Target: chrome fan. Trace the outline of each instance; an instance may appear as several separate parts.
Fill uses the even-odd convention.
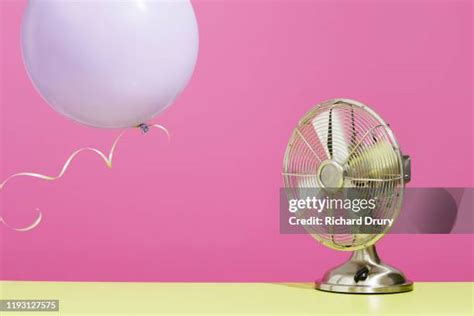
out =
[[[288,199],[301,199],[310,194],[319,198],[341,194],[376,200],[377,206],[370,213],[371,218],[380,219],[388,218],[395,221],[401,209],[404,184],[410,180],[410,160],[408,156],[403,156],[396,140],[389,126],[372,110],[362,103],[347,99],[335,99],[320,104],[315,107],[301,119],[291,136],[285,153],[283,171],[284,181]],[[312,236],[328,247],[338,250],[354,251],[350,260],[326,273],[322,280],[316,283],[316,289],[328,291],[354,293],[389,293],[409,291],[414,287],[400,271],[381,262],[374,245],[391,227],[380,226],[378,230],[368,231],[356,226],[348,227],[335,225],[323,227],[315,225],[310,227],[305,227]],[[328,215],[338,210],[327,208]]]

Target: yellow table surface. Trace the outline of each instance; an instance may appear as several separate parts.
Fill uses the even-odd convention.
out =
[[[258,314],[303,315],[386,315],[473,315],[474,283],[416,283],[414,292],[383,295],[355,295],[327,293],[314,290],[312,284],[306,283],[122,283],[56,282],[22,282],[2,281],[0,285],[0,299],[60,299],[60,315],[70,314],[81,315],[121,314],[125,315],[140,314],[160,315],[167,314],[238,314],[247,315]],[[59,312],[31,312],[27,313],[1,312],[2,316],[17,315],[53,315]]]

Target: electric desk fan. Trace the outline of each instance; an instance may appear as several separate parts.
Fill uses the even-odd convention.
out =
[[[401,209],[404,184],[410,180],[410,157],[402,155],[398,144],[389,126],[371,109],[362,103],[348,99],[333,99],[317,105],[302,118],[290,137],[284,159],[283,173],[287,199],[304,198],[305,194],[304,190],[313,190],[315,197],[324,192],[330,195],[350,190],[348,194],[359,194],[365,198],[376,198],[377,206],[368,214],[373,218],[390,218],[395,220]],[[342,227],[323,227],[315,225],[305,229],[316,239],[325,245],[333,249],[353,252],[349,260],[343,264],[328,271],[321,280],[316,282],[316,288],[324,291],[350,293],[394,293],[413,290],[413,283],[405,278],[402,272],[381,262],[374,245],[391,227],[383,226],[368,232],[353,226],[349,229]]]

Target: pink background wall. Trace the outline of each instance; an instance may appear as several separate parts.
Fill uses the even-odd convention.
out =
[[[297,120],[315,103],[333,97],[354,98],[373,106],[392,126],[403,148],[413,159],[413,186],[473,186],[472,39],[472,5],[470,1],[447,1],[195,1],[195,8],[200,28],[200,56],[192,82],[174,105],[156,120],[171,130],[172,138],[170,145],[158,131],[145,136],[133,132],[119,145],[113,170],[108,170],[96,155],[86,154],[78,159],[64,179],[54,183],[30,179],[15,179],[1,194],[0,212],[14,225],[28,224],[35,216],[34,207],[44,209],[44,221],[35,231],[21,234],[0,227],[0,279],[46,280],[231,281],[311,281],[348,255],[324,248],[308,236],[279,235],[279,188],[283,182],[280,173],[286,142]],[[90,145],[107,150],[118,131],[102,130],[81,126],[58,115],[35,92],[23,69],[19,44],[20,21],[27,1],[1,0],[0,178],[25,170],[56,174],[67,156],[76,148]],[[413,236],[389,235],[380,242],[379,250],[385,260],[401,268],[415,281],[454,280],[473,280],[473,235]]]

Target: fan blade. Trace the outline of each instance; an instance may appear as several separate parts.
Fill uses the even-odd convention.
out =
[[[386,141],[378,141],[371,146],[366,150],[354,152],[349,158],[348,162],[350,173],[348,176],[349,178],[372,181],[387,179],[397,179],[402,176],[400,169],[400,165],[395,151],[390,143]]]
[[[333,156],[333,132],[332,128],[333,120],[332,114],[333,110],[332,107],[329,112],[328,128],[327,143],[327,147],[329,152],[329,156],[332,160]]]
[[[342,118],[340,113],[336,110],[330,109],[329,111],[322,113],[312,120],[312,125],[325,152],[328,157],[340,163],[343,163],[349,153],[349,147],[345,139],[345,132]]]

